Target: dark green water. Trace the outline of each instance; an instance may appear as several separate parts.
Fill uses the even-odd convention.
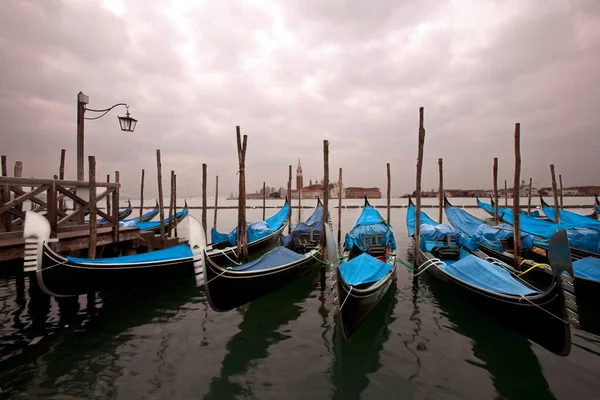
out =
[[[24,296],[18,295],[14,278],[5,276],[0,281],[0,398],[117,399],[219,399],[242,398],[273,399],[359,399],[413,398],[418,399],[600,399],[600,337],[574,330],[574,346],[568,358],[557,357],[500,324],[425,275],[415,283],[407,270],[399,268],[397,284],[351,340],[345,343],[335,324],[331,291],[320,287],[318,272],[281,290],[229,313],[215,313],[209,309],[203,290],[196,288],[193,281],[166,282],[159,288],[58,300],[41,295],[26,283]],[[393,210],[392,220],[403,255],[408,245],[404,225],[404,210]],[[350,226],[359,211],[347,211],[342,226]]]

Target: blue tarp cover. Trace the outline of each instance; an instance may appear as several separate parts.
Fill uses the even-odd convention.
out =
[[[593,257],[587,257],[574,262],[573,263],[573,268],[575,276],[582,278],[591,279],[591,280],[600,281],[600,259]]]
[[[264,221],[248,224],[247,232],[248,238],[248,244],[263,238],[278,230],[286,221],[289,213],[289,205],[286,203],[276,214]],[[215,228],[211,228],[211,239],[212,243],[221,243],[227,241],[232,246],[237,243],[237,227],[227,234],[218,232]]]
[[[353,286],[380,281],[382,279],[392,270],[392,266],[366,253],[363,253],[358,256],[340,265],[339,268],[344,281],[349,285]]]
[[[409,235],[409,236],[413,236],[415,233],[415,221],[416,207],[411,204],[408,208],[406,218],[406,223]],[[432,219],[424,212],[420,210],[420,225],[431,225],[435,226],[438,225],[438,222]]]
[[[481,259],[473,255],[467,255],[467,256],[455,262],[449,261],[445,261],[446,265],[441,268],[445,271],[459,279],[474,286],[494,292],[503,294],[514,295],[524,295],[540,293],[529,288],[513,278],[511,274],[503,268]]]
[[[560,225],[565,227],[572,228],[584,228],[591,229],[600,230],[600,221],[594,219],[587,216],[585,216],[566,210],[559,210],[560,220]],[[546,215],[552,222],[556,222],[555,218],[554,209],[553,207],[544,207],[543,211]]]
[[[160,226],[160,221],[152,221],[150,222],[137,222],[135,223],[138,228],[142,231],[147,230],[154,229]],[[183,216],[188,214],[188,209],[183,210],[176,213],[175,218],[176,220],[179,219]],[[169,222],[169,218],[165,218],[163,223],[168,224]]]
[[[524,215],[520,215],[520,226],[521,230],[542,239],[549,240],[557,231],[566,229],[570,247],[590,252],[596,253],[600,253],[600,232],[595,230],[587,229],[567,229],[568,227],[548,221],[538,219]],[[499,212],[501,216],[502,220],[512,225],[513,223],[513,214],[511,209],[499,208]],[[547,244],[544,246],[545,241],[534,240],[535,243],[541,247],[547,248]],[[492,206],[478,201],[478,204],[485,209]]]
[[[485,211],[489,213],[493,216],[494,212],[494,207],[490,204],[484,203],[477,199],[478,204],[480,208],[484,209]],[[540,212],[536,210],[532,211],[530,216],[528,215],[526,211],[522,210],[520,210],[520,214],[534,218],[536,218],[540,217]],[[504,208],[500,207],[499,207],[498,210],[499,216]]]
[[[231,270],[240,271],[253,271],[270,269],[291,263],[305,258],[306,256],[297,253],[285,247],[280,246],[257,259],[251,262],[231,268]]]
[[[67,260],[72,262],[92,264],[132,264],[162,261],[186,258],[191,258],[193,254],[189,246],[184,244],[182,244],[167,249],[157,250],[145,253],[133,255],[116,257],[91,259],[66,256]]]
[[[355,225],[350,233],[346,234],[345,239],[344,248],[348,250],[355,246],[360,250],[364,252],[368,251],[364,244],[363,239],[377,235],[380,239],[378,244],[388,246],[392,251],[396,249],[396,244],[394,236],[390,226],[386,224],[378,212],[371,205],[366,205],[363,209]]]
[[[508,240],[513,238],[513,227],[507,224],[502,224],[497,227],[493,227],[488,225],[484,222],[464,210],[454,207],[448,206],[445,210],[449,222],[456,228],[475,239],[480,244],[499,252],[504,252],[501,240]],[[528,234],[521,232],[521,239],[522,247],[526,250],[532,249],[533,244],[533,238]]]
[[[323,207],[319,204],[315,209],[312,215],[304,222],[299,223],[292,231],[289,235],[281,236],[281,243],[285,246],[295,238],[299,237],[302,233],[303,234],[315,232],[321,232],[322,225]]]

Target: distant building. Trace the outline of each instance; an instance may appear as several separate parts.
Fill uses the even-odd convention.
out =
[[[370,188],[356,187],[348,187],[344,189],[345,198],[362,198],[366,196],[368,198],[382,198],[381,192],[379,188],[375,187]]]

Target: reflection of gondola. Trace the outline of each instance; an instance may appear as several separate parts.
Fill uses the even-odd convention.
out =
[[[381,301],[379,306],[372,311],[369,318],[364,322],[364,326],[353,335],[350,341],[345,340],[342,329],[335,329],[333,333],[333,341],[334,359],[331,374],[331,381],[334,386],[333,399],[361,399],[361,393],[369,386],[369,379],[367,375],[377,372],[382,366],[379,357],[384,344],[390,337],[389,325],[392,320],[393,311],[397,302],[396,295],[396,285],[394,280],[392,285]]]
[[[453,325],[452,329],[460,334],[473,339],[473,355],[485,363],[474,364],[486,369],[493,376],[493,382],[499,398],[510,399],[519,398],[542,399],[554,399],[537,358],[533,352],[529,341],[524,337],[504,327],[486,316],[467,311],[472,305],[448,292],[439,281],[425,277],[425,287],[430,289],[438,306]]]
[[[300,304],[307,298],[312,290],[311,285],[307,284],[306,279],[311,279],[316,276],[312,273],[302,279],[287,286],[285,290],[276,292],[256,300],[246,306],[246,310],[242,311],[243,319],[239,326],[240,331],[228,341],[226,347],[228,352],[222,360],[220,376],[212,380],[209,386],[209,392],[205,395],[204,399],[230,399],[239,396],[247,398],[254,397],[247,387],[232,381],[235,376],[246,376],[256,362],[267,357],[269,347],[274,345],[291,337],[290,335],[280,332],[280,328],[298,319],[304,311]]]

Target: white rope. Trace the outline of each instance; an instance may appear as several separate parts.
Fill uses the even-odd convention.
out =
[[[213,249],[214,252],[219,253],[223,255],[230,261],[234,264],[238,265],[238,266],[243,264],[240,261],[239,263],[232,259],[227,255],[226,251],[218,249]]]
[[[523,299],[527,301],[531,304],[539,308],[543,311],[549,314],[562,322],[566,324],[571,325],[568,321],[566,321],[549,311],[538,305],[534,303],[523,295],[519,298],[519,300]]]
[[[210,280],[206,282],[205,280],[204,285],[207,285],[214,280],[218,278],[227,272],[227,269],[224,269],[223,272],[217,275]]]
[[[350,290],[349,290],[347,295],[343,302],[342,303],[338,311],[338,312],[342,312],[341,311],[346,301],[350,295],[351,292],[353,288],[353,286],[350,286]]]
[[[438,266],[445,265],[445,263],[439,259],[435,258],[432,258],[423,263],[419,268],[419,271],[414,273],[414,276],[418,276],[430,267],[436,265],[434,266]]]
[[[55,267],[58,266],[68,263],[68,260],[65,260],[65,261],[54,264],[48,267],[43,268],[39,271],[44,271]]]

